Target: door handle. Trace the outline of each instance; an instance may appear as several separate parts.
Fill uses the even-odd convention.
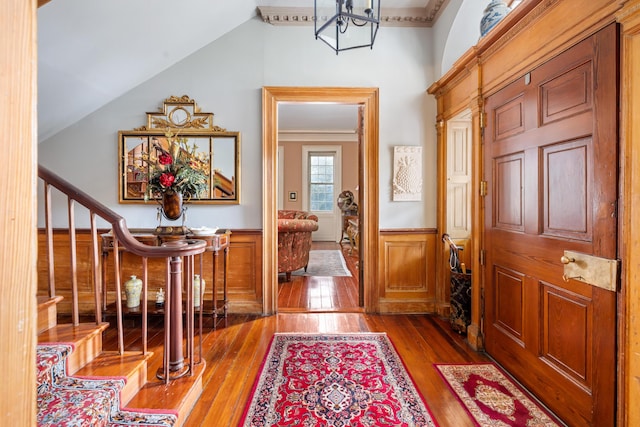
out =
[[[562,264],[566,264],[565,265],[570,263],[575,262],[575,258],[569,257],[568,257],[565,255],[563,255],[560,260]]]

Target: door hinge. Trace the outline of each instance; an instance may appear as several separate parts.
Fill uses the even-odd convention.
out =
[[[484,181],[484,180],[480,182],[480,196],[484,197],[485,196],[487,195],[488,189],[488,185],[487,181]]]
[[[486,258],[486,251],[483,249],[481,249],[479,253],[479,261],[481,266],[485,266]]]
[[[481,112],[479,115],[480,129],[483,131],[486,125],[486,114],[485,112]]]

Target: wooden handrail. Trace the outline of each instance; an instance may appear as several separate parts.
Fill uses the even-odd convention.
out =
[[[41,179],[65,194],[71,199],[76,201],[103,219],[111,225],[113,234],[127,251],[143,257],[154,258],[163,258],[177,256],[188,256],[203,253],[206,246],[206,242],[199,240],[187,240],[188,245],[183,247],[175,247],[153,246],[142,244],[132,235],[126,225],[126,221],[123,217],[85,193],[70,183],[61,178],[43,166],[39,165],[38,170],[38,174]]]
[[[114,236],[114,252],[118,253],[118,246],[129,252],[142,257],[143,271],[142,344],[144,353],[147,348],[147,321],[146,317],[147,291],[147,258],[165,258],[167,265],[167,281],[170,277],[169,264],[181,263],[183,258],[187,261],[189,275],[187,275],[187,314],[192,316],[191,271],[194,255],[201,254],[205,251],[207,243],[203,240],[183,240],[178,244],[169,244],[158,246],[145,245],[137,240],[130,232],[123,217],[46,168],[39,164],[38,175],[45,183],[44,195],[48,266],[50,270],[48,276],[49,283],[48,287],[49,297],[55,296],[53,248],[53,234],[51,214],[51,187],[68,197],[68,218],[71,255],[71,271],[72,312],[73,324],[77,326],[79,322],[76,246],[75,206],[76,202],[90,211],[92,248],[91,252],[95,299],[95,323],[101,323],[101,294],[105,284],[99,271],[102,266],[99,261],[96,219],[96,215],[111,225],[111,229]],[[115,256],[114,262],[118,341],[119,352],[124,353],[122,307],[120,269],[118,263],[119,257]],[[167,301],[165,317],[167,325],[165,347],[181,347],[181,326],[177,325],[169,332],[169,312],[172,308],[178,313],[178,317],[182,317],[182,307],[171,307],[170,301]],[[179,266],[171,271],[172,282],[170,287],[167,283],[167,299],[171,288],[179,289],[182,281],[174,276],[181,274]],[[193,364],[193,318],[188,325],[188,344],[190,363]],[[168,364],[168,353],[166,348],[165,369],[165,381],[169,381]],[[190,366],[191,373],[194,366]]]

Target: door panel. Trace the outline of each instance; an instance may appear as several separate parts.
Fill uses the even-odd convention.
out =
[[[447,148],[446,152],[447,160],[447,187],[446,232],[453,239],[468,239],[471,235],[471,147],[472,140],[471,135],[471,120],[450,120],[447,124]]]
[[[543,191],[544,197],[543,204],[544,220],[543,235],[570,238],[585,241],[592,241],[592,225],[591,210],[587,208],[587,203],[592,199],[590,191],[591,187],[586,173],[592,169],[591,138],[587,138],[576,141],[564,142],[540,148],[543,160],[543,172],[544,182]]]
[[[495,180],[496,216],[495,227],[515,231],[524,231],[524,219],[523,212],[524,204],[523,191],[524,153],[512,153],[514,154],[495,159],[495,169],[496,175]]]
[[[523,336],[524,314],[523,304],[524,276],[523,274],[497,266],[496,265],[495,284],[496,288],[495,313],[495,326],[502,329],[502,333],[510,335],[513,340],[523,345]]]
[[[589,349],[592,343],[589,338],[592,334],[589,319],[592,319],[592,301],[586,297],[568,292],[564,289],[548,284],[541,283],[544,297],[543,316],[544,321],[543,330],[543,340],[542,357],[559,371],[564,372],[587,389],[592,388],[590,371],[592,359]],[[557,328],[553,325],[567,324],[569,322],[572,326],[571,330]]]
[[[606,258],[615,258],[617,241],[615,208],[617,197],[617,28],[610,26],[546,63],[486,99],[487,126],[485,130],[485,171],[488,188],[485,204],[486,261],[485,266],[485,345],[488,352],[571,426],[614,425],[615,401],[616,294],[577,280],[563,280],[563,266],[560,261],[565,249]]]

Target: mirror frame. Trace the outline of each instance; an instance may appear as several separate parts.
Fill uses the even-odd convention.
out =
[[[233,176],[226,180],[233,187],[233,197],[215,197],[214,193],[218,185],[214,185],[214,179],[210,179],[209,197],[189,200],[189,204],[240,204],[240,132],[227,130],[218,126],[213,126],[213,113],[201,113],[194,100],[185,95],[181,97],[171,96],[165,100],[159,112],[147,113],[147,125],[131,130],[119,130],[118,135],[118,159],[119,169],[118,173],[119,203],[124,204],[143,204],[153,200],[144,201],[144,191],[141,191],[140,196],[132,196],[127,192],[128,180],[127,172],[129,156],[129,149],[127,145],[127,138],[134,137],[149,140],[154,137],[165,137],[168,131],[179,137],[208,139],[210,146],[208,153],[212,178],[216,171],[215,162],[215,139],[232,139],[234,143],[234,153]],[[143,178],[138,184],[144,187],[145,179]]]

